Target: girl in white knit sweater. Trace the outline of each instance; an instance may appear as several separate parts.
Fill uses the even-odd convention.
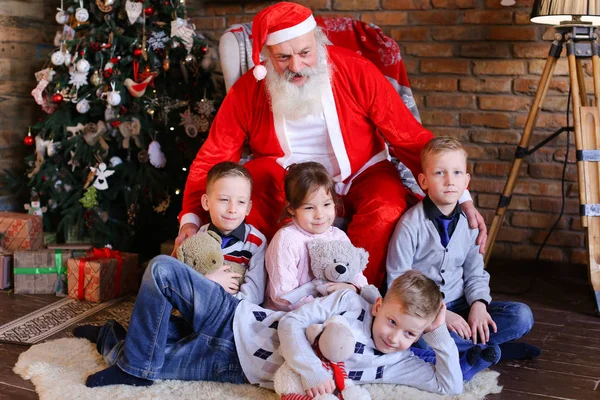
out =
[[[265,260],[268,280],[264,306],[271,309],[290,311],[314,299],[309,295],[292,304],[281,297],[315,278],[310,271],[307,242],[314,239],[338,240],[351,241],[343,231],[333,226],[339,199],[335,191],[335,182],[323,166],[316,162],[305,162],[290,165],[287,169],[284,185],[286,200],[282,218],[290,221],[275,234],[267,249]],[[363,274],[359,273],[351,283],[331,283],[328,292],[346,289],[356,292],[368,284]]]

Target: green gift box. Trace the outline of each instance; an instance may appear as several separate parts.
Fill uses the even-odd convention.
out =
[[[33,251],[18,251],[14,253],[14,258],[13,262],[14,270],[14,294],[55,294],[59,296],[67,295],[66,272],[67,260],[72,257],[80,255],[83,253],[70,250],[60,249],[44,249]]]

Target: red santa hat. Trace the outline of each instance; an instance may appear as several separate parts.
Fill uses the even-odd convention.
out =
[[[316,22],[310,9],[298,4],[289,2],[281,2],[268,7],[259,12],[253,19],[252,34],[253,43],[252,54],[252,59],[255,65],[253,74],[257,80],[262,80],[266,75],[266,68],[260,64],[260,54],[264,45],[274,45],[299,37],[313,30],[316,26]]]

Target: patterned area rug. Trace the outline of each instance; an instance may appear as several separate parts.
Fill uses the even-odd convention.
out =
[[[134,298],[126,297],[102,303],[81,302],[71,298],[65,298],[8,323],[0,327],[0,342],[14,344],[30,345],[53,339],[64,337],[72,337],[71,331],[73,327],[84,323],[101,324],[109,319],[116,319],[127,328],[133,306]]]

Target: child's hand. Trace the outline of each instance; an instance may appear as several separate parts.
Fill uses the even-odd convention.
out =
[[[446,310],[446,305],[442,302],[440,309],[434,320],[429,327],[427,327],[424,331],[424,333],[432,332],[433,331],[439,327],[445,324],[446,322],[447,313],[449,313],[450,312]]]
[[[171,254],[172,257],[176,257],[176,252],[178,248],[184,240],[198,232],[198,228],[195,224],[189,223],[185,223],[181,228],[178,235],[175,240],[173,250]]]
[[[477,336],[479,331],[480,342],[485,345],[489,340],[490,333],[489,326],[492,326],[494,332],[497,332],[497,327],[487,310],[486,305],[480,301],[475,301],[471,306],[468,319],[473,338],[473,343],[477,345]]]
[[[239,278],[243,275],[233,272],[229,272],[230,266],[228,265],[223,265],[223,266],[209,274],[205,277],[217,283],[223,287],[225,291],[233,295],[237,294],[239,290],[239,286],[238,282],[236,278]]]
[[[354,291],[352,292],[357,293],[357,289],[354,285],[347,283],[329,283],[327,289],[327,293],[330,294],[335,291],[348,289]]]
[[[446,322],[449,330],[454,332],[464,339],[468,339],[471,338],[471,330],[469,326],[465,320],[459,315],[451,311],[447,311],[447,315]]]
[[[335,389],[335,385],[334,381],[331,379],[329,380],[324,382],[318,385],[307,390],[306,391],[307,396],[313,398],[321,394],[329,394],[333,393]]]

